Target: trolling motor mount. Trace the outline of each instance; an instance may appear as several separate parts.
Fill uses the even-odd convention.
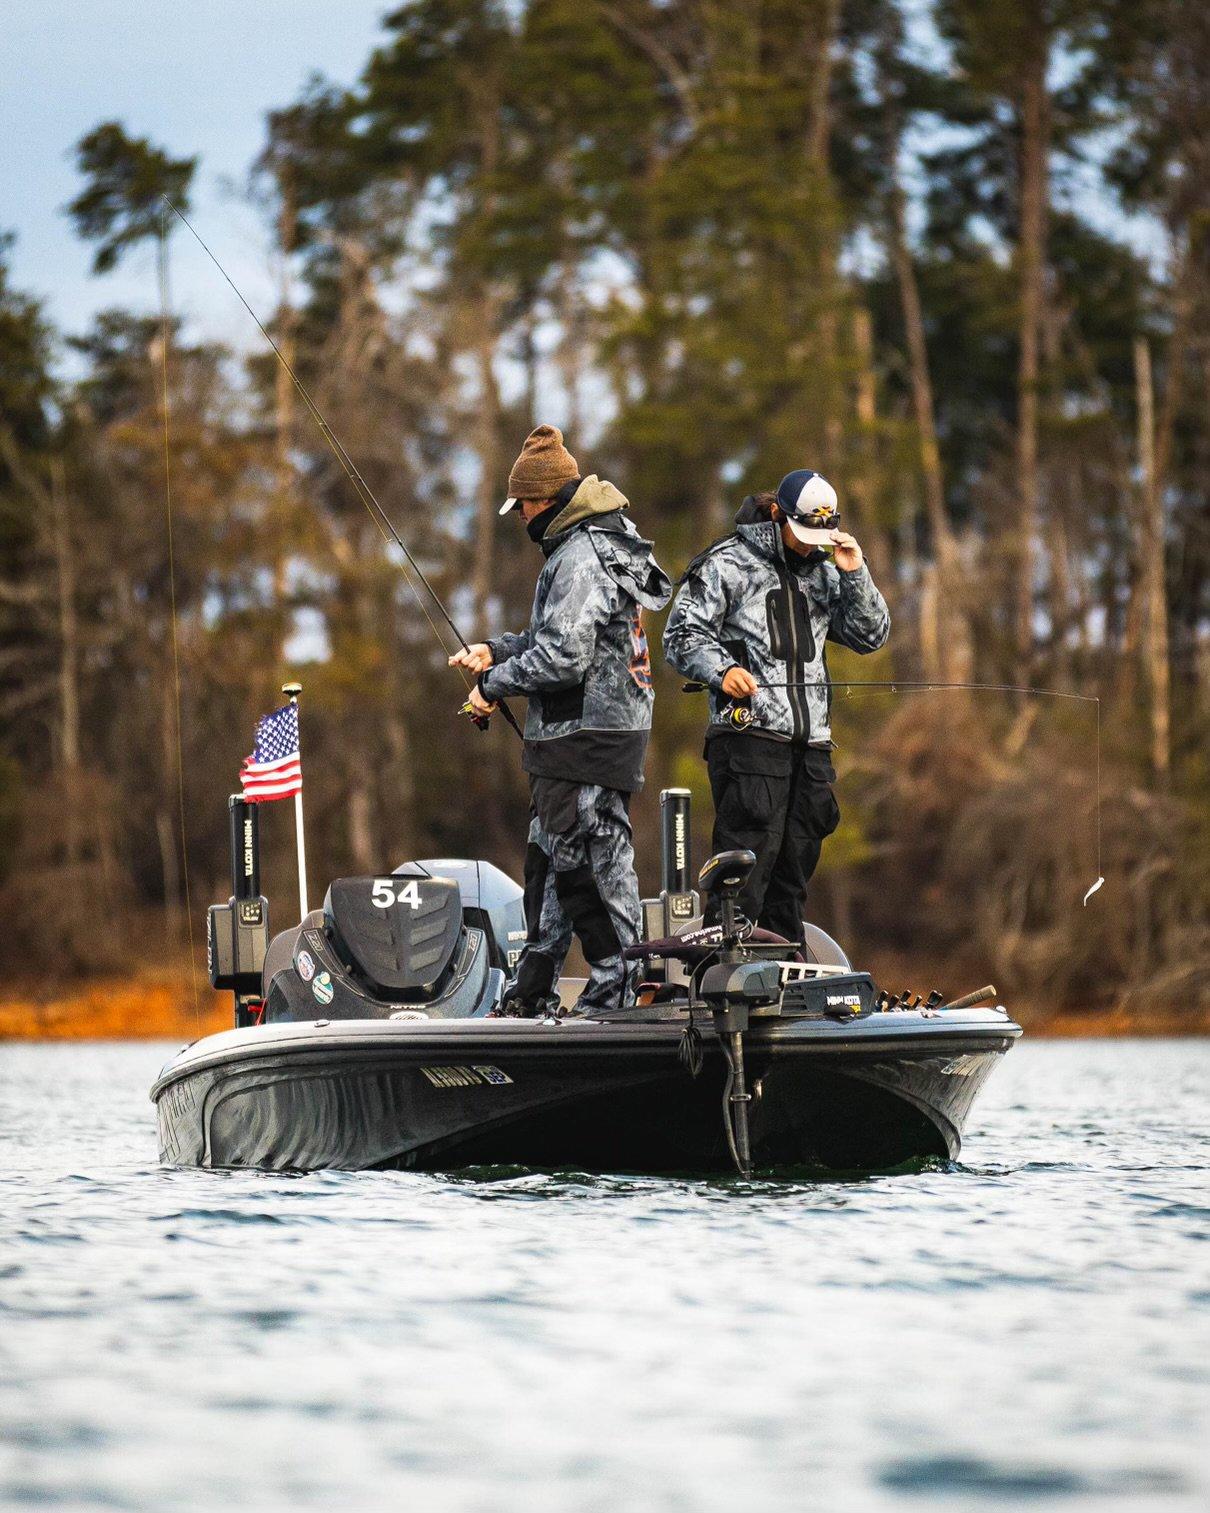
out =
[[[701,981],[700,996],[714,1016],[715,1028],[721,1033],[736,1033],[747,1029],[751,1011],[777,1007],[781,984],[781,969],[778,961],[747,961],[742,948],[745,922],[740,912],[739,897],[756,863],[755,853],[746,849],[719,853],[705,863],[698,880],[704,895],[718,898],[722,941],[718,962],[707,969]]]

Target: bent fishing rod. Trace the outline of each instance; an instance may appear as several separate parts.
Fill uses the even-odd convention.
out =
[[[1105,882],[1102,872],[1101,796],[1101,699],[1096,696],[1017,685],[971,682],[952,682],[897,680],[834,680],[830,679],[795,681],[754,681],[757,689],[802,689],[863,688],[894,692],[968,691],[1009,693],[1069,700],[1096,706],[1096,777],[1095,808],[1097,877],[1083,897],[1084,907]],[[728,696],[732,701],[723,714],[726,723],[741,731],[749,729],[753,723],[752,711],[742,700],[745,696]],[[690,694],[708,691],[710,685],[698,680],[684,682],[681,691]]]
[[[304,384],[266,327],[218,258],[181,210],[165,195],[161,195],[162,204],[184,225],[244,307],[286,373],[324,439],[385,541],[399,546],[408,567],[427,593],[433,605],[463,651],[469,651],[469,644],[362,474],[332,429]],[[413,582],[404,572],[404,580],[430,626],[443,652],[448,653],[445,638]],[[496,706],[518,738],[524,739],[520,725],[506,701],[497,699]],[[468,714],[478,730],[487,730],[489,718],[475,713],[468,701],[458,712]],[[468,690],[474,685],[462,672]],[[161,219],[161,237],[166,236],[166,227]]]

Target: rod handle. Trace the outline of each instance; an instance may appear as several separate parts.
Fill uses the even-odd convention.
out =
[[[955,1010],[973,1006],[995,998],[997,990],[994,985],[987,985],[943,1006],[947,1010]]]

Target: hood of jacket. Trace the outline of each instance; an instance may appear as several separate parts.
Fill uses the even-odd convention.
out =
[[[627,594],[643,607],[654,612],[663,609],[671,596],[673,583],[654,558],[653,543],[641,537],[624,512],[629,500],[613,485],[592,475],[584,479],[577,491],[548,527],[540,544],[547,559],[565,542],[576,527],[585,527],[602,567]]]
[[[545,531],[543,542],[553,545],[559,536],[586,520],[625,509],[629,501],[614,485],[592,474],[583,479],[570,500],[555,516]]]

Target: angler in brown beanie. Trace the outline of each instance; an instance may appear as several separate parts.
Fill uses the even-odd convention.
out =
[[[557,427],[543,424],[530,433],[512,469],[502,515],[515,510],[544,557],[528,628],[467,647],[449,660],[479,675],[470,703],[481,714],[490,715],[497,699],[527,696],[523,765],[530,777],[532,813],[525,867],[528,939],[502,1011],[532,1016],[558,1010],[557,980],[574,934],[579,936],[591,973],[576,1008],[592,1016],[629,1005],[636,968],[622,953],[639,938],[640,908],[629,815],[629,796],[641,787],[653,702],[650,662],[642,618],[643,609],[659,610],[670,597],[671,583],[625,513],[629,502],[613,485],[592,475],[583,478]]]
[[[540,425],[529,434],[513,466],[508,481],[509,498],[500,513],[507,513],[516,504],[533,504],[552,501],[565,484],[579,477],[579,465],[564,445],[562,432],[553,425]]]

